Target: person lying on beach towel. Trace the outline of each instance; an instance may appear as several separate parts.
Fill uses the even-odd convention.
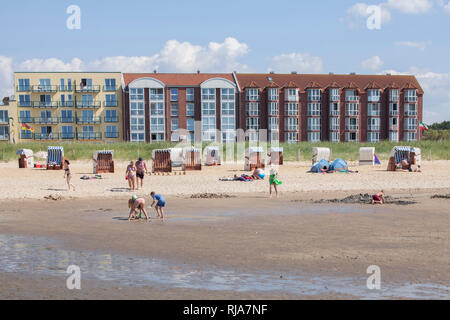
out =
[[[139,219],[141,218],[142,211],[143,212],[148,222],[149,218],[145,209],[145,199],[141,198],[139,198],[135,195],[133,195],[131,199],[128,201],[128,205],[130,209],[129,218],[128,216],[128,221],[130,221],[133,215],[133,219]],[[137,212],[138,208],[140,210],[139,217],[137,218]]]
[[[382,189],[381,191],[373,195],[372,194],[372,199],[371,204],[384,204],[385,202],[384,193]]]
[[[236,173],[232,178],[219,178],[220,181],[245,181],[243,182],[253,181],[254,179],[252,177],[245,174],[243,174],[240,176],[239,177]]]

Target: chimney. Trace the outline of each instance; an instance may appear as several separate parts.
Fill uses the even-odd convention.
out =
[[[329,75],[334,75],[334,73],[333,72],[329,72]]]
[[[200,70],[197,70],[197,74],[200,74]]]
[[[274,74],[274,71],[270,71],[270,74]]]
[[[153,72],[155,75],[157,73],[157,69],[154,69]]]
[[[291,74],[297,74],[297,72],[296,71],[292,71]]]
[[[356,73],[355,72],[351,72],[350,75],[356,75]]]

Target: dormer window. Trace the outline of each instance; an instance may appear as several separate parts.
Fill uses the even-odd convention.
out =
[[[321,99],[321,90],[319,89],[308,89],[308,100],[311,101],[320,101]]]
[[[378,102],[380,99],[380,90],[378,89],[368,89],[368,101],[371,102]]]
[[[294,88],[287,88],[289,89],[285,89],[286,99],[284,100],[289,101],[298,101],[298,89]]]
[[[246,97],[248,101],[259,101],[259,93],[258,89],[251,88],[247,88],[249,89],[246,89]]]
[[[405,91],[405,102],[416,102],[417,100],[417,90],[413,89],[408,89],[406,90]]]

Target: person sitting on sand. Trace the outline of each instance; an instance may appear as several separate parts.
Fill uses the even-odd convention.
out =
[[[261,168],[255,167],[254,172],[253,170],[252,176],[255,180],[264,179],[265,175],[264,170]]]
[[[382,189],[381,191],[373,195],[372,194],[372,199],[371,204],[382,204],[386,203],[384,196],[384,192]]]
[[[143,212],[145,216],[147,221],[149,221],[149,218],[145,208],[145,199],[141,198],[139,198],[135,195],[133,195],[131,199],[128,202],[128,204],[131,209],[129,214],[128,221],[130,221],[133,215],[133,219],[140,219],[142,212]],[[139,217],[136,217],[138,208],[140,211]]]
[[[397,165],[396,169],[402,170],[406,171],[406,170],[410,171],[410,167],[411,167],[407,159],[404,159],[400,161]]]
[[[153,200],[153,202],[150,207],[154,207],[152,206],[155,205],[155,209],[157,213],[157,216],[161,218],[162,219],[164,219],[164,214],[163,209],[165,206],[165,200],[163,196],[159,194],[155,194],[155,193],[153,190],[150,194]]]
[[[64,180],[65,178],[68,186],[68,190],[70,191],[70,188],[72,185],[73,191],[75,191],[75,187],[74,186],[71,182],[72,175],[71,172],[69,165],[70,165],[70,162],[66,159],[64,162]]]
[[[135,190],[136,180],[136,168],[133,161],[131,161],[126,170],[126,178],[128,181],[130,190]]]

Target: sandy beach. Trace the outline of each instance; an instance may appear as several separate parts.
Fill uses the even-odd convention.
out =
[[[156,219],[154,210],[150,208],[151,222],[137,221],[127,222],[127,200],[132,193],[126,189],[125,164],[120,164],[115,174],[104,174],[101,180],[79,180],[80,175],[93,175],[90,163],[73,162],[75,192],[66,192],[63,172],[15,168],[13,163],[1,164],[0,243],[2,248],[0,268],[0,298],[5,299],[316,299],[418,299],[422,298],[449,299],[450,239],[449,199],[431,197],[436,194],[445,195],[450,193],[450,170],[446,161],[423,162],[424,173],[387,172],[384,167],[350,166],[359,173],[309,174],[307,163],[291,163],[280,167],[281,197],[268,199],[268,181],[242,182],[221,182],[219,178],[243,172],[241,166],[206,167],[200,172],[189,172],[185,175],[146,176],[144,189],[136,193],[150,201],[148,194],[153,190],[165,194],[167,202],[167,220]],[[390,197],[412,204],[373,206],[368,204],[328,203],[323,200],[340,199],[363,192],[372,192],[382,187]],[[82,289],[72,291],[65,288],[67,264],[79,264],[83,273]],[[382,274],[382,289],[373,291],[366,288],[367,268],[370,264],[379,266]],[[224,193],[233,197],[213,199],[192,199],[190,195],[203,192]],[[43,199],[50,194],[62,196],[58,201]]]

